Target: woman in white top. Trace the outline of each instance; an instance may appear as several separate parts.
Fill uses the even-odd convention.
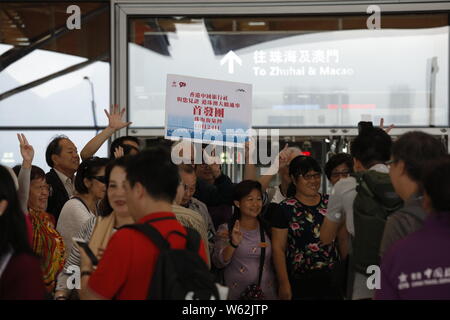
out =
[[[108,163],[108,159],[95,157],[86,160],[81,163],[77,171],[75,181],[75,185],[76,195],[66,202],[61,211],[57,226],[57,230],[63,238],[66,248],[66,253],[69,253],[72,246],[72,239],[78,232],[83,225],[92,217],[97,216],[97,203],[104,197],[106,189],[105,182],[105,167]]]
[[[123,225],[135,223],[133,219],[129,213],[126,198],[125,186],[126,180],[126,173],[125,168],[126,162],[126,158],[121,157],[109,163],[105,170],[106,184],[107,189],[105,197],[99,206],[98,216],[90,218],[80,229],[76,236],[88,242],[91,249],[100,261],[102,253],[114,232]],[[64,272],[61,272],[58,277],[57,288],[55,299],[59,300],[74,299],[77,297],[68,287],[68,281],[73,272],[73,266],[80,267],[80,251],[78,246],[74,245],[66,262],[64,268]]]

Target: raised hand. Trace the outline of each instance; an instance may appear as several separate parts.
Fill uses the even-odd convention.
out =
[[[254,154],[256,151],[256,144],[255,139],[252,135],[249,139],[249,141],[245,142],[245,163],[256,164],[254,163],[256,159],[252,159],[256,156]],[[252,160],[252,162],[249,161]]]
[[[380,121],[379,127],[385,131],[387,133],[388,133],[396,126],[393,124],[391,124],[388,128],[384,129],[384,118],[381,118]]]
[[[33,147],[29,144],[24,134],[17,134],[18,139],[20,144],[20,150],[23,161],[31,165],[32,162],[34,157],[34,151]]]
[[[237,246],[240,244],[243,238],[242,232],[240,230],[240,224],[239,220],[236,220],[231,235],[231,239],[233,244]]]
[[[277,174],[282,167],[287,165],[287,162],[289,158],[290,154],[289,155],[288,145],[286,144],[284,148],[277,155],[269,168],[262,168],[261,173],[261,175],[265,175],[272,176]]]
[[[108,118],[109,122],[108,127],[115,130],[116,131],[128,126],[133,122],[124,122],[122,119],[125,112],[125,108],[123,108],[120,112],[119,107],[117,104],[113,106],[111,114],[105,109],[104,110],[105,113]]]
[[[124,151],[122,147],[120,146],[118,147],[114,150],[114,155],[116,159],[124,156]]]

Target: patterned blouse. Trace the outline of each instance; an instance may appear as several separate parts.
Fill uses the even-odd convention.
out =
[[[288,198],[280,203],[280,214],[273,218],[273,227],[284,229],[288,229],[288,234],[286,252],[286,261],[289,277],[294,278],[309,271],[327,268],[331,270],[339,258],[336,246],[334,242],[329,245],[322,245],[320,241],[320,228],[323,222],[324,217],[327,213],[328,195],[321,195],[321,199],[318,205],[314,206],[308,206],[302,203],[296,198]]]
[[[43,273],[45,286],[48,292],[52,293],[56,285],[56,281],[58,274],[62,271],[65,261],[64,254],[65,256],[65,248],[63,240],[61,236],[55,228],[54,217],[46,212],[37,212],[31,209],[29,211],[29,215],[31,219],[33,231],[33,252],[40,257],[41,267]]]

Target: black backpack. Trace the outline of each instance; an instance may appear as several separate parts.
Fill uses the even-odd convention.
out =
[[[175,216],[165,218],[153,219],[144,224],[138,224],[128,225],[123,227],[137,230],[145,235],[161,250],[157,261],[155,267],[148,291],[148,300],[219,300],[218,290],[214,281],[214,277],[210,272],[206,264],[198,254],[201,238],[197,231],[186,227],[187,235],[177,231],[172,231],[170,234],[174,233],[182,237],[186,238],[186,249],[172,249],[169,242],[161,235],[157,229],[148,223],[161,220],[176,220]]]
[[[357,195],[353,203],[355,236],[352,240],[352,257],[354,269],[362,274],[366,274],[367,267],[371,265],[379,265],[380,260],[379,251],[382,237],[386,221],[388,216],[398,210],[403,206],[403,201],[395,192],[388,174],[378,172],[371,170],[352,174],[358,184],[356,189]]]

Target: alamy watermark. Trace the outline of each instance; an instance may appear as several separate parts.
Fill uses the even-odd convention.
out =
[[[67,269],[66,273],[71,274],[66,281],[66,285],[69,290],[71,290],[75,289],[80,290],[81,288],[81,274],[80,267],[76,265],[70,265]]]
[[[366,24],[367,28],[371,30],[380,30],[381,28],[381,8],[377,5],[370,5],[367,9],[367,14],[371,14],[371,16],[367,18]]]
[[[227,129],[224,136],[219,130],[207,130],[203,132],[200,130],[195,130],[192,135],[187,129],[177,129],[172,132],[172,138],[180,141],[173,146],[171,154],[171,159],[174,164],[219,164],[224,162],[223,154],[235,164],[260,164],[264,166],[269,166],[263,168],[261,173],[265,175],[274,174],[278,171],[280,150],[279,133],[279,129],[250,129],[245,131],[241,129]]]
[[[71,14],[67,19],[66,22],[67,29],[72,30],[77,29],[77,30],[81,29],[81,10],[79,6],[75,5],[71,5],[67,7],[66,12],[66,13]]]
[[[377,289],[377,290],[381,289],[381,271],[379,266],[377,265],[370,265],[372,266],[368,266],[366,270],[366,274],[369,276],[366,282],[366,285],[369,290],[373,290]]]

